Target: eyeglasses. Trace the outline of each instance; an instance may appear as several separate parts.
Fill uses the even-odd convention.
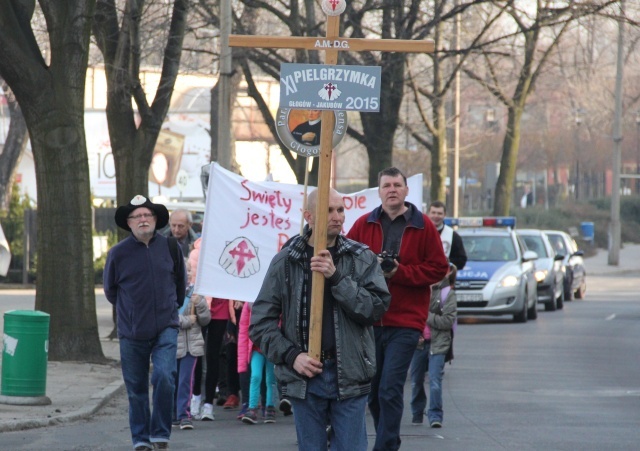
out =
[[[146,213],[142,213],[144,214],[139,214],[127,217],[129,218],[127,219],[138,220],[143,219],[147,220],[155,216],[154,214]]]

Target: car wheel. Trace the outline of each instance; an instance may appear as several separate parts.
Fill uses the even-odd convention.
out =
[[[560,291],[562,292],[561,293],[559,297],[558,297],[556,301],[557,305],[557,309],[563,309],[565,296],[564,289]]]
[[[573,300],[573,296],[572,283],[573,277],[568,275],[565,279],[564,286],[564,300],[568,302]]]
[[[567,290],[566,287],[563,291],[564,297],[564,301],[569,302],[573,300],[573,292],[570,287]]]
[[[527,295],[526,290],[523,297],[523,306],[522,310],[518,313],[513,315],[513,321],[517,323],[525,323],[527,320],[528,309],[527,300]]]
[[[528,319],[533,320],[537,319],[538,314],[537,309],[538,301],[537,296],[537,292],[535,295],[534,303],[532,307],[528,309],[527,313]]]
[[[556,292],[552,291],[552,298],[549,302],[545,303],[545,311],[555,311],[557,307],[556,304],[555,293]]]
[[[578,299],[584,299],[586,292],[587,287],[586,284],[586,279],[583,278],[582,282],[578,288],[575,292],[575,298]]]

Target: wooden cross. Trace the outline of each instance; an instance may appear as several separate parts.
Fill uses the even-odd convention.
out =
[[[327,20],[326,37],[289,37],[229,35],[229,47],[278,48],[315,50],[325,51],[325,65],[337,65],[338,51],[374,51],[420,53],[432,53],[435,47],[433,41],[394,40],[351,38],[339,37],[339,15],[328,15]],[[335,119],[333,111],[323,110],[321,114],[321,122],[318,188],[314,232],[314,256],[321,250],[326,249],[327,239],[328,207],[329,199],[331,168],[332,142]],[[323,274],[315,271],[312,276],[312,293],[310,317],[308,355],[320,361],[321,353],[322,315],[325,279]],[[336,46],[337,41],[340,45]]]

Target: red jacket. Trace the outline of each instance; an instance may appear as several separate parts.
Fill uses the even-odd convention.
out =
[[[448,270],[447,259],[443,251],[440,237],[433,223],[412,204],[404,202],[411,209],[412,215],[403,233],[399,254],[399,266],[394,276],[386,281],[391,295],[391,305],[377,326],[403,327],[416,329],[422,332],[425,327],[430,299],[430,286],[442,280]],[[379,218],[383,208],[379,207],[359,218],[348,232],[347,237],[367,245],[376,255],[381,253],[383,242],[382,226]]]

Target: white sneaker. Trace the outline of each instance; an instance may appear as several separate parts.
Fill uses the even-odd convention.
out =
[[[200,414],[201,406],[201,395],[198,396],[192,395],[190,406],[190,409],[191,415],[194,419],[199,420],[200,420],[201,412]]]
[[[211,421],[215,420],[215,418],[213,412],[213,405],[208,403],[205,403],[203,407],[202,412],[200,418],[201,421]]]

